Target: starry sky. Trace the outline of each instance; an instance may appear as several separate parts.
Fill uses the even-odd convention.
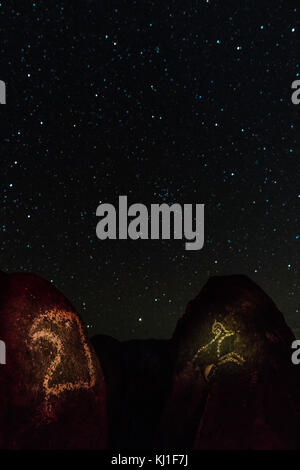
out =
[[[108,334],[121,338],[169,338],[188,301],[196,295],[210,276],[217,274],[247,274],[274,299],[299,338],[300,334],[299,270],[300,222],[299,145],[300,107],[291,103],[291,84],[300,74],[300,6],[298,1],[173,1],[47,1],[0,1],[1,45],[1,77],[7,84],[7,105],[1,105],[1,142],[0,171],[1,217],[0,269],[7,272],[17,271],[34,272],[52,281],[71,301],[88,326],[90,334]],[[186,251],[181,240],[99,240],[96,236],[96,209],[100,202],[118,203],[118,195],[128,195],[128,203],[205,203],[205,245],[201,251]]]

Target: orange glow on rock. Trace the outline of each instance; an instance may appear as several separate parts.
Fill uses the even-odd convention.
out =
[[[47,401],[50,395],[58,396],[65,391],[72,391],[80,389],[89,389],[94,387],[96,382],[96,374],[90,349],[86,341],[81,323],[77,316],[72,311],[62,311],[58,309],[53,309],[46,312],[34,320],[29,336],[31,340],[31,349],[36,348],[39,341],[46,341],[52,344],[55,348],[55,356],[45,373],[43,385]],[[53,331],[53,326],[62,326],[71,330],[71,323],[76,324],[76,330],[78,331],[81,344],[84,352],[84,356],[86,360],[89,376],[89,380],[79,380],[74,382],[68,381],[64,383],[53,384],[55,373],[58,367],[63,361],[65,353],[65,348],[62,340],[59,335],[59,331]]]

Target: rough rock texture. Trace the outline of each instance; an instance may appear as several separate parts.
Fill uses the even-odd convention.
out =
[[[104,380],[98,358],[90,344],[81,320],[67,300],[53,285],[37,276],[28,274],[8,274],[0,273],[0,339],[5,341],[7,352],[7,365],[1,365],[0,386],[0,447],[5,449],[42,448],[58,449],[105,448],[107,439],[106,406],[106,396]]]
[[[291,362],[291,344],[294,338],[282,315],[271,300],[258,286],[245,276],[212,277],[196,298],[189,303],[185,314],[178,323],[173,338],[177,352],[176,370],[173,380],[173,387],[165,407],[158,443],[170,447],[182,444],[184,448],[209,449],[287,449],[300,448],[300,435],[298,427],[300,415],[300,391],[299,370]]]
[[[291,361],[293,336],[282,315],[271,300],[258,286],[245,276],[212,277],[196,298],[189,303],[186,312],[178,323],[172,340],[137,340],[121,342],[107,336],[99,335],[92,339],[96,354],[88,339],[79,317],[64,296],[48,282],[36,276],[21,274],[4,274],[0,272],[0,339],[5,341],[7,348],[7,365],[0,365],[0,448],[10,449],[27,448],[57,448],[72,449],[109,447],[115,449],[173,449],[177,451],[192,449],[300,449],[300,366],[294,366]]]

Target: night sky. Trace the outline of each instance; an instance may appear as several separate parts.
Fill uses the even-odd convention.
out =
[[[291,103],[291,83],[300,74],[300,6],[297,1],[166,1],[138,1],[21,2],[4,0],[0,5],[1,45],[1,77],[7,84],[7,104],[0,107],[1,117],[1,242],[0,269],[7,272],[17,271],[34,272],[52,281],[71,301],[88,326],[90,334],[109,334],[121,339],[170,336],[188,301],[198,293],[209,276],[217,274],[246,274],[259,284],[275,301],[296,333],[300,337],[299,269],[300,225],[299,143],[300,107]],[[128,203],[205,203],[205,245],[201,251],[185,251],[184,240],[115,240],[100,241],[96,236],[96,209],[101,201],[117,205],[119,195],[128,195]]]

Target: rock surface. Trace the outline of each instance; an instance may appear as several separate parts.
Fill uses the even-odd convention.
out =
[[[189,303],[170,340],[136,340],[120,342],[108,336],[98,335],[89,342],[82,322],[65,297],[48,282],[34,275],[16,274],[9,275],[0,272],[0,339],[5,341],[7,348],[7,365],[0,365],[0,447],[7,449],[31,448],[70,449],[90,448],[135,449],[173,449],[177,451],[193,449],[300,449],[298,425],[300,421],[300,369],[291,362],[293,334],[273,302],[255,283],[245,276],[223,276],[210,278],[197,297]]]
[[[45,449],[71,449],[102,448],[106,447],[107,434],[106,411],[106,394],[103,374],[97,357],[88,339],[82,322],[66,298],[50,283],[35,275],[18,273],[14,274],[0,273],[0,337],[6,344],[6,365],[1,365],[0,388],[0,447],[7,449],[22,449],[26,448]]]
[[[178,323],[173,338],[177,352],[176,371],[174,375],[172,391],[166,405],[163,417],[161,434],[163,443],[173,447],[183,442],[186,447],[198,449],[292,449],[300,447],[298,426],[300,415],[300,391],[299,370],[291,362],[291,346],[294,336],[283,316],[269,297],[253,282],[245,276],[212,277],[194,300],[189,303],[186,312]]]

